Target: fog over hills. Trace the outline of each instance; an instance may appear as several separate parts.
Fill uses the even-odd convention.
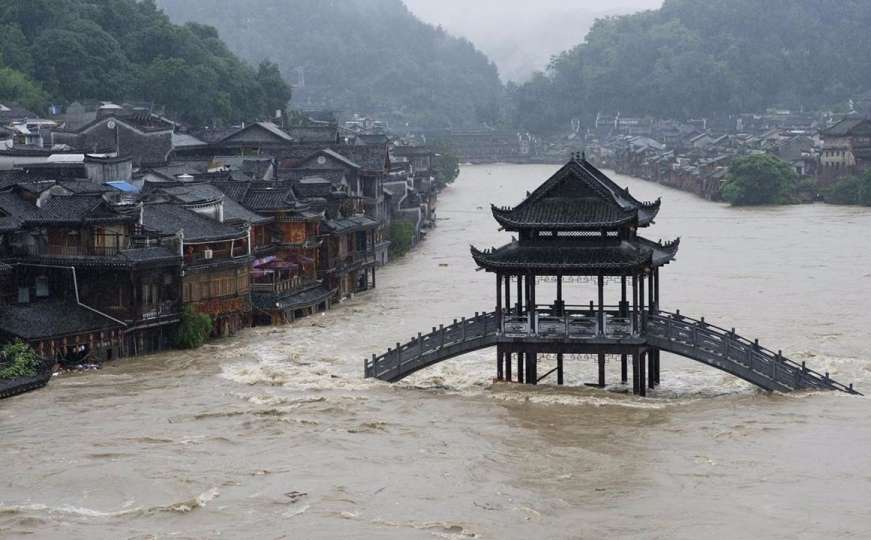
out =
[[[451,33],[468,38],[496,63],[504,80],[522,82],[529,78],[532,73],[545,67],[551,56],[573,47],[581,42],[596,18],[658,8],[663,0],[617,0],[606,2],[599,0],[539,0],[532,3],[520,0],[405,0],[409,8],[424,21],[442,26]]]

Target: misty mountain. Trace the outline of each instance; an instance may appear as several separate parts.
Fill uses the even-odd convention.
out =
[[[539,0],[533,3],[509,0],[404,0],[413,12],[428,23],[441,25],[453,34],[468,38],[497,64],[504,81],[526,82],[535,72],[546,67],[552,57],[582,41],[597,18],[661,7],[661,0],[631,0],[613,1],[604,6],[602,2],[587,0],[568,2],[564,0]]]
[[[253,62],[269,59],[279,64],[282,70],[295,85],[293,103],[306,108],[333,108],[347,113],[376,112],[394,120],[429,126],[458,126],[497,121],[504,94],[497,68],[467,40],[455,38],[443,30],[421,22],[398,0],[159,0],[159,4],[177,21],[193,21],[216,26],[222,37],[236,53]]]
[[[871,64],[867,58],[871,36],[866,30],[871,22],[871,3],[864,0],[737,0],[714,2],[706,0],[667,0],[659,10],[599,20],[581,44],[557,57],[548,69],[523,86],[511,88],[514,120],[520,125],[539,130],[568,125],[570,117],[592,118],[598,112],[682,118],[759,111],[771,106],[816,108],[841,102],[871,87]]]

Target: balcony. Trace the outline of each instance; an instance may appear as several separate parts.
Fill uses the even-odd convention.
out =
[[[361,268],[376,264],[377,260],[375,254],[372,252],[355,252],[339,259],[336,265],[336,269],[339,271],[346,272],[357,270]]]
[[[84,246],[52,245],[26,246],[23,250],[29,257],[57,257],[64,258],[87,257],[114,257],[130,247],[127,243],[122,246],[121,245],[105,246]]]
[[[146,321],[151,321],[178,314],[179,312],[175,302],[171,301],[166,301],[154,306],[144,306],[141,315],[141,320]]]
[[[208,264],[212,262],[240,258],[248,256],[248,251],[246,246],[234,246],[232,250],[230,248],[205,250],[184,255],[184,261],[186,265]]]
[[[255,282],[251,284],[251,290],[253,293],[282,295],[287,294],[319,285],[319,281],[311,279],[307,279],[302,277],[297,277],[291,279],[272,282]]]

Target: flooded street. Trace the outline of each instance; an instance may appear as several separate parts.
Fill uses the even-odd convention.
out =
[[[585,388],[493,386],[495,351],[483,351],[425,370],[397,386],[363,380],[363,359],[442,323],[494,308],[495,277],[475,270],[468,246],[491,247],[508,241],[490,214],[490,204],[515,204],[557,169],[552,166],[467,166],[456,183],[441,195],[438,227],[415,253],[378,272],[378,288],[325,314],[282,328],[258,328],[191,353],[171,353],[117,363],[98,371],[55,378],[46,390],[0,402],[0,538],[242,538],[517,539],[534,538],[871,538],[871,400],[831,394],[767,395],[715,369],[664,354],[661,388],[649,399]],[[662,307],[737,329],[741,333],[871,395],[871,210],[820,205],[737,210],[650,183],[614,176],[640,199],[664,198],[658,223],[644,233],[651,239],[683,237],[677,261],[662,270]],[[595,380],[594,362],[577,358],[566,363],[567,381],[575,385]],[[585,304],[591,291],[577,283],[569,303]],[[608,382],[619,382],[619,361],[608,364]]]

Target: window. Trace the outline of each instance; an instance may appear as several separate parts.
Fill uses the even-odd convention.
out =
[[[49,291],[48,276],[40,276],[36,278],[35,286],[36,284],[36,298],[44,298],[49,296]]]

